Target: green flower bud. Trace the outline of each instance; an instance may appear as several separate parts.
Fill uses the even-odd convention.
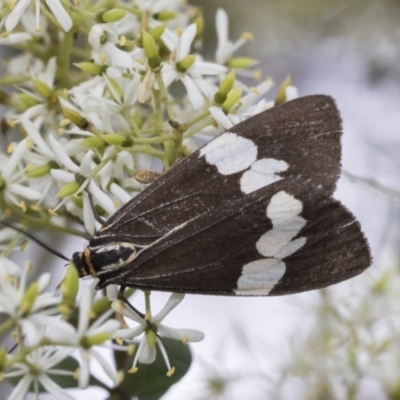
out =
[[[237,58],[233,58],[228,61],[227,66],[230,68],[242,69],[251,67],[258,63],[258,60],[253,59],[248,57],[235,57]]]
[[[216,104],[223,104],[226,100],[227,96],[232,89],[234,85],[235,81],[235,72],[231,71],[229,74],[224,77],[220,84],[218,92],[214,95],[214,100]]]
[[[53,95],[54,91],[48,85],[43,82],[39,80],[33,80],[33,85],[36,91],[41,95],[47,99],[51,97]]]
[[[102,333],[97,334],[89,337],[85,337],[80,341],[81,346],[85,348],[89,348],[96,345],[99,345],[110,339],[111,339],[111,334],[102,332]]]
[[[153,16],[156,20],[163,21],[168,21],[176,18],[177,14],[174,12],[164,10],[154,14]]]
[[[194,55],[188,55],[180,61],[176,63],[176,67],[177,71],[181,73],[185,73],[194,63],[196,58]]]
[[[7,355],[8,354],[6,349],[4,347],[0,347],[0,371],[3,371],[6,365]]]
[[[158,54],[158,51],[157,46],[152,36],[147,32],[143,30],[142,32],[142,36],[143,48],[145,52],[145,54],[148,59],[149,66],[154,69],[154,68],[158,68],[161,64],[161,59]]]
[[[126,13],[126,11],[119,9],[112,9],[114,10],[110,10],[100,13],[96,16],[96,20],[100,23],[104,23],[115,22],[120,20],[125,17]]]
[[[92,148],[96,148],[100,147],[104,144],[104,140],[97,136],[90,136],[82,140],[80,144],[85,147]]]
[[[229,93],[225,102],[223,103],[222,108],[225,113],[229,113],[229,112],[241,98],[242,93],[242,89],[238,88],[237,88],[235,89],[234,89]]]
[[[132,142],[131,138],[121,134],[105,134],[100,136],[107,144],[113,145],[124,146],[128,146],[132,144]]]
[[[20,103],[25,110],[30,108],[40,103],[39,102],[37,99],[26,93],[21,93],[17,95],[17,97]]]
[[[63,302],[72,309],[74,307],[79,287],[79,274],[76,268],[73,264],[69,264],[66,273],[62,282],[60,286]]]
[[[63,186],[56,195],[56,197],[61,198],[66,197],[73,194],[79,189],[80,185],[78,182],[74,181],[72,181]]]
[[[118,97],[122,100],[123,100],[124,96],[124,94],[121,88],[115,79],[108,77],[108,79],[112,87],[115,91]]]
[[[98,315],[102,314],[106,311],[110,309],[111,305],[111,301],[106,297],[103,297],[93,302],[91,309],[96,315]]]
[[[26,177],[31,178],[36,178],[44,176],[50,173],[50,170],[58,167],[58,164],[53,161],[52,161],[48,163],[40,166],[35,167],[29,170],[25,173]]]
[[[195,39],[196,40],[200,38],[201,38],[202,34],[203,34],[205,22],[204,21],[203,15],[201,13],[194,21],[194,22],[196,25],[197,29]]]
[[[156,27],[149,31],[149,33],[153,38],[155,41],[159,40],[162,35],[164,32],[166,27],[164,26],[166,25],[160,25]]]
[[[0,104],[7,104],[9,99],[9,95],[4,91],[0,90]]]
[[[64,116],[77,126],[82,129],[86,129],[87,128],[89,124],[87,120],[83,117],[76,111],[72,109],[68,108],[62,107],[62,109]]]
[[[20,310],[22,311],[23,315],[27,315],[33,306],[37,297],[39,293],[39,287],[37,282],[32,282],[29,286],[25,292],[24,295],[20,304]]]
[[[6,185],[6,183],[3,177],[2,176],[1,172],[0,174],[0,191],[4,189]]]
[[[275,99],[275,104],[277,105],[282,104],[286,102],[286,89],[287,87],[292,85],[292,81],[290,76],[288,76],[282,83],[279,88]]]
[[[106,71],[107,67],[105,66],[100,65],[96,64],[93,62],[82,62],[80,63],[74,63],[75,66],[79,68],[83,71],[93,75],[101,75]]]

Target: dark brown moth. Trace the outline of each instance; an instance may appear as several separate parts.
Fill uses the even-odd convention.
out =
[[[354,216],[338,201],[332,197],[340,172],[342,123],[339,112],[332,97],[316,95],[297,99],[263,112],[237,125],[214,139],[163,175],[145,190],[122,207],[108,219],[82,252],[73,253],[73,261],[81,276],[90,275],[99,278],[98,289],[112,284],[149,290],[222,295],[281,295],[322,288],[353,277],[366,269],[371,263],[369,246]]]

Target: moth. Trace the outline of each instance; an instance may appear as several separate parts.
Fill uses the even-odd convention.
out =
[[[150,290],[219,295],[283,295],[322,288],[353,277],[366,269],[372,263],[369,246],[354,216],[338,201],[332,197],[341,169],[341,146],[342,124],[340,115],[333,98],[323,95],[314,95],[297,99],[270,109],[240,123],[215,138],[164,174],[150,186],[122,207],[106,221],[82,252],[75,252],[72,259],[81,277],[91,275],[99,279],[97,290],[111,284]]]

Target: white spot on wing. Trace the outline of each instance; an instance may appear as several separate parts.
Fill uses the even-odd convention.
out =
[[[244,265],[241,277],[239,278],[238,287],[234,292],[238,295],[268,295],[275,285],[283,276],[286,270],[285,263],[278,259],[272,258],[268,258],[251,262],[245,265]]]
[[[267,216],[272,222],[273,226],[279,225],[284,222],[291,220],[302,212],[303,207],[301,202],[289,194],[284,191],[280,191],[271,198],[270,203],[267,208]]]
[[[278,160],[271,158],[265,158],[257,161],[252,164],[250,169],[243,174],[240,182],[241,186],[241,191],[248,194],[277,181],[279,181],[281,178],[277,173],[285,171],[289,166],[286,162],[282,160]]]
[[[220,173],[224,175],[228,175],[243,171],[247,169],[256,161],[257,155],[257,147],[253,141],[242,137],[234,133],[226,132],[210,142],[200,150],[200,156],[205,156],[207,162],[212,165],[215,165]]]
[[[243,266],[242,273],[238,281],[235,293],[239,295],[267,295],[282,278],[286,270],[286,266],[283,259],[291,255],[304,246],[306,242],[306,238],[302,237],[292,240],[301,230],[306,225],[306,220],[298,215],[302,212],[303,207],[300,201],[284,191],[281,191],[274,195],[271,199],[266,211],[266,215],[272,222],[273,228],[262,235],[255,245],[259,253],[266,258],[248,263]]]

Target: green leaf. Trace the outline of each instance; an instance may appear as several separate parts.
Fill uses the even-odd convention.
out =
[[[66,376],[53,374],[49,374],[49,376],[52,380],[54,382],[62,388],[66,389],[67,388],[75,388],[78,386],[77,381],[73,376]],[[53,368],[74,373],[79,366],[78,361],[72,357],[68,357],[62,361]],[[9,378],[12,385],[16,386],[22,377],[18,377],[14,378]],[[47,393],[47,392],[42,385],[39,385],[39,392],[42,393]],[[34,392],[33,384],[28,391]]]
[[[128,393],[132,396],[136,396],[141,400],[158,400],[171,386],[179,381],[186,374],[190,367],[192,360],[191,353],[189,347],[178,341],[169,339],[164,339],[169,359],[172,367],[175,367],[175,372],[171,377],[167,377],[168,370],[164,360],[160,351],[157,348],[157,356],[155,362],[151,364],[137,364],[138,370],[135,374],[126,373],[132,366],[134,355],[128,356],[124,353],[120,352],[115,352],[115,360],[118,369],[122,369],[125,373],[123,382],[114,390]],[[138,343],[135,343],[136,349],[138,348]]]

